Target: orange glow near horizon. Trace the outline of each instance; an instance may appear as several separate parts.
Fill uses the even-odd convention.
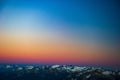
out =
[[[1,38],[0,43],[0,61],[9,62],[23,62],[30,63],[56,63],[61,64],[59,63],[68,64],[66,63],[74,64],[83,64],[81,63],[88,64],[116,64],[117,59],[116,56],[114,58],[113,55],[107,54],[106,50],[103,49],[99,46],[95,46],[91,44],[79,43],[72,42],[71,40],[67,41],[64,40],[64,41],[42,38],[43,39],[35,37],[33,39],[33,36],[27,37],[14,36],[9,34],[6,35],[1,33],[0,38]]]

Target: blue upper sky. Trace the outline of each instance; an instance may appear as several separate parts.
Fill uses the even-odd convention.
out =
[[[47,14],[50,16],[52,16],[55,20],[59,20],[66,23],[67,24],[72,26],[68,26],[61,28],[65,30],[71,37],[76,38],[85,38],[86,40],[95,41],[102,43],[110,44],[115,45],[115,46],[120,44],[120,10],[119,1],[117,0],[2,0],[0,3],[0,8],[1,12],[3,10],[5,6],[11,7],[13,9],[32,9],[45,12]],[[85,31],[82,31],[84,27]],[[82,36],[84,37],[79,37]]]

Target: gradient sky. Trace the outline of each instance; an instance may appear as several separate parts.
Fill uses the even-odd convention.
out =
[[[56,64],[86,64],[109,65],[120,65],[119,61],[120,53],[119,55],[120,49],[120,10],[119,1],[115,0],[63,0],[65,1],[57,0],[1,0],[0,5],[0,62],[5,63],[33,63]]]

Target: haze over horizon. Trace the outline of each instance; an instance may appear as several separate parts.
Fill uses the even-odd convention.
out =
[[[40,0],[29,0],[31,1],[25,0],[2,0],[0,3],[0,63],[33,63],[56,64],[84,64],[107,65],[111,65],[120,66],[120,52],[120,15],[119,2],[116,0],[78,0],[80,1],[74,0],[69,0],[71,1],[66,0],[62,1],[58,0],[57,1],[53,0],[46,1]]]

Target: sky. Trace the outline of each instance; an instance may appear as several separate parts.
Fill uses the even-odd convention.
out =
[[[0,62],[3,63],[30,63],[37,64],[35,63],[44,64],[70,64],[103,65],[111,65],[120,66],[119,60],[120,54],[120,10],[119,1],[117,0],[63,0],[65,1],[59,0],[1,0],[0,3]]]

